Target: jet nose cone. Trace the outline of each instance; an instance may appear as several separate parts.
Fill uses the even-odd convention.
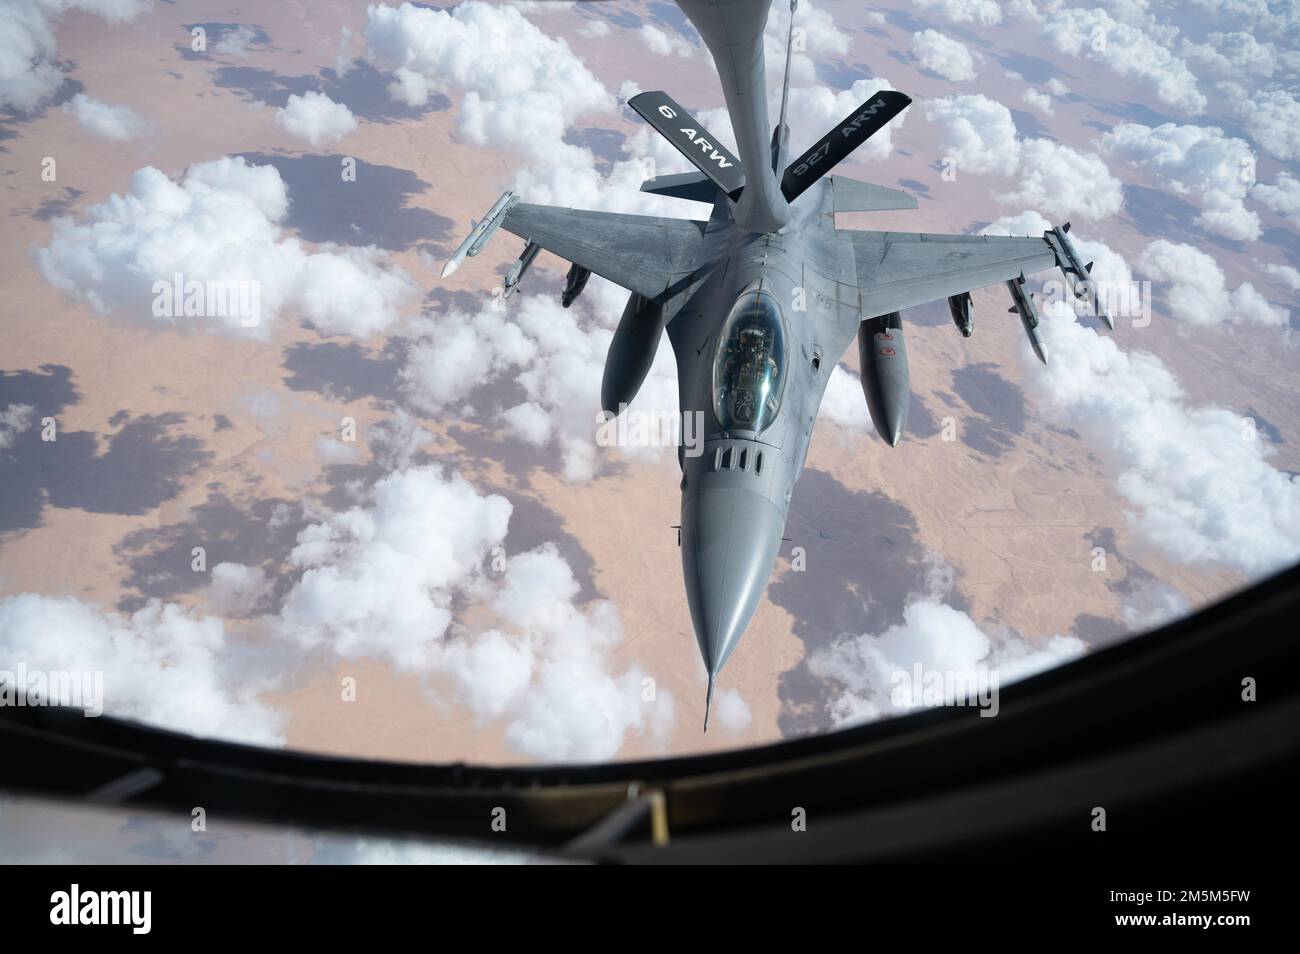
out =
[[[752,617],[765,588],[780,545],[785,516],[783,510],[763,496],[745,490],[716,488],[701,490],[685,502],[682,519],[682,555],[687,594],[697,641],[710,677],[716,675],[734,649]]]

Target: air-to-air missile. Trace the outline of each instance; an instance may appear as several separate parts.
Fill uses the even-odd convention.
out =
[[[591,274],[590,270],[575,264],[571,266],[566,276],[566,281],[562,296],[562,306],[566,308],[570,307],[583,291]]]
[[[532,264],[540,250],[541,246],[533,242],[528,242],[520,256],[511,267],[504,281],[504,288],[503,297],[509,298],[517,288],[520,282]]]
[[[1026,279],[1022,272],[1019,277],[1007,280],[1006,284],[1011,295],[1014,306],[1007,311],[1011,313],[1018,313],[1032,349],[1042,363],[1048,364],[1047,352],[1041,341],[1038,330],[1039,318],[1032,294],[1024,289]]]
[[[971,337],[973,329],[971,310],[972,300],[969,291],[948,298],[948,303],[952,319],[962,335],[967,338]]]
[[[441,273],[443,279],[454,273],[466,256],[473,257],[485,246],[502,222],[508,209],[518,202],[518,197],[510,190],[501,195],[482,220],[473,225],[470,233],[450,257],[447,261]]]
[[[1048,230],[1044,234],[1044,238],[1056,253],[1059,267],[1067,279],[1076,298],[1087,303],[1095,315],[1101,318],[1110,330],[1114,330],[1114,322],[1097,292],[1096,283],[1089,277],[1093,263],[1084,263],[1068,236],[1070,226],[1068,222],[1060,227]]]

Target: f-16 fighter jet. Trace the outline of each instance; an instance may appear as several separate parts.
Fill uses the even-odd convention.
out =
[[[636,397],[665,331],[676,356],[682,414],[704,414],[704,453],[682,455],[680,542],[686,592],[696,637],[708,675],[705,729],[717,675],[735,649],[765,590],[779,549],[795,482],[802,471],[821,400],[835,364],[856,336],[863,390],[876,431],[892,447],[905,432],[910,392],[902,310],[946,298],[960,332],[971,334],[970,290],[1005,282],[1036,354],[1046,362],[1033,297],[1023,288],[1026,275],[1059,266],[1076,294],[1113,328],[1068,234],[1068,224],[1032,238],[848,230],[836,228],[835,213],[916,209],[916,200],[904,192],[828,173],[911,103],[901,91],[880,90],[794,161],[788,161],[789,43],[778,122],[769,125],[763,35],[772,0],[677,0],[710,51],[718,73],[739,153],[738,157],[664,92],[641,92],[628,104],[691,161],[697,172],[648,179],[642,191],[712,204],[708,220],[664,218],[532,205],[505,193],[447,262],[444,277],[483,247],[499,227],[525,240],[525,249],[505,280],[507,295],[516,287],[542,248],[572,263],[562,298],[568,307],[594,272],[631,294],[609,349],[602,382],[602,408],[615,415]]]

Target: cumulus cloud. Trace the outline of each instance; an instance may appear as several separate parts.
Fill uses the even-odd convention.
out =
[[[976,58],[965,44],[950,38],[931,28],[912,34],[911,49],[920,66],[954,82],[964,82],[974,79],[976,72]]]
[[[278,744],[283,719],[258,701],[257,694],[273,686],[259,674],[264,668],[252,666],[219,619],[194,615],[175,605],[152,601],[130,616],[104,612],[78,599],[24,594],[0,600],[0,654],[9,668],[19,664],[43,672],[103,673],[103,710],[109,714],[193,734],[260,744]],[[51,700],[70,705],[77,700],[59,697]]]
[[[211,581],[207,590],[207,598],[214,611],[225,616],[241,616],[253,610],[271,594],[272,582],[261,568],[232,562],[221,562],[211,569]]]
[[[1101,146],[1106,154],[1142,171],[1176,192],[1200,199],[1201,210],[1195,222],[1208,231],[1238,240],[1257,239],[1260,234],[1259,216],[1242,205],[1253,178],[1254,155],[1245,141],[1227,136],[1219,128],[1167,123],[1154,128],[1125,122],[1102,137]]]
[[[873,430],[873,426],[859,376],[837,364],[832,372],[819,409],[819,419],[830,421],[845,430],[867,433]]]
[[[792,53],[790,67],[791,85],[809,87],[817,84],[816,63],[823,62],[832,57],[844,57],[850,52],[852,43],[849,35],[837,27],[831,14],[824,8],[805,0],[794,13],[798,44]],[[774,3],[771,8],[764,35],[766,61],[775,70],[777,64],[784,64],[790,25],[790,12],[788,4]]]
[[[274,115],[275,123],[291,135],[306,141],[314,147],[334,142],[355,131],[358,125],[352,113],[346,105],[335,102],[323,93],[308,90],[302,95],[290,95],[285,106],[277,109]]]
[[[594,277],[581,301],[571,309],[564,309],[552,296],[515,295],[512,312],[498,312],[487,297],[480,312],[470,315],[456,310],[419,321],[401,376],[404,392],[415,407],[430,414],[453,407],[464,416],[480,421],[504,420],[511,435],[532,444],[553,442],[563,457],[565,478],[577,482],[593,479],[600,466],[596,414],[600,407],[600,384],[614,324],[628,293]],[[661,340],[652,368],[630,408],[664,422],[679,413],[675,362],[666,336]],[[524,402],[509,408],[471,405],[479,386],[509,379],[523,390]],[[654,462],[667,458],[676,449],[652,443],[645,446],[619,446],[622,459]]]
[[[494,6],[469,0],[447,12],[405,3],[398,7],[375,5],[368,7],[364,34],[369,56],[380,66],[422,78],[427,89],[449,95],[471,93],[495,107],[505,108],[516,102],[530,110],[545,110],[566,124],[585,112],[612,110],[610,94],[571,51],[565,41],[544,34],[512,6]]]
[[[625,637],[617,608],[606,600],[579,603],[579,586],[569,565],[552,543],[509,555],[504,547],[513,505],[501,495],[480,493],[462,478],[434,464],[404,467],[383,477],[350,509],[325,514],[302,530],[286,560],[298,577],[274,613],[249,618],[246,625],[263,637],[264,653],[253,661],[220,620],[154,600],[131,616],[106,613],[78,600],[28,595],[0,599],[0,652],[5,660],[39,670],[103,671],[105,711],[182,731],[265,744],[279,742],[282,719],[258,701],[258,695],[278,684],[265,674],[306,649],[345,658],[376,658],[421,678],[429,692],[459,702],[481,723],[497,722],[511,747],[525,756],[554,761],[607,761],[632,734],[663,744],[675,718],[673,697],[638,663],[612,660]],[[262,568],[223,562],[214,567],[206,599],[219,612],[247,617],[274,594]],[[410,421],[390,426],[385,443],[410,446]],[[461,604],[480,608],[473,626],[456,619]]]
[[[97,138],[112,141],[129,141],[142,133],[146,124],[142,117],[128,107],[110,105],[91,98],[83,93],[78,93],[62,107],[64,113],[74,118],[87,133]]]
[[[1292,91],[1284,89],[1275,89],[1250,95],[1240,88],[1230,98],[1236,116],[1242,123],[1248,135],[1266,152],[1285,163],[1300,159],[1300,102]]]
[[[669,33],[651,24],[643,24],[638,31],[639,38],[645,47],[657,55],[667,57],[680,57],[685,58],[694,56],[700,48],[694,43],[682,36]]]
[[[823,85],[792,87],[790,91],[788,122],[790,129],[790,154],[797,156],[823,136],[829,128],[842,120],[879,91],[896,88],[886,77],[877,77],[855,81],[849,89],[837,92]],[[912,108],[908,107],[868,140],[853,153],[852,161],[877,160],[887,158],[893,149],[893,135],[902,128]],[[711,130],[727,126],[725,136],[732,134],[725,111],[720,110],[707,122]]]
[[[716,704],[717,710],[717,723],[727,730],[738,732],[748,728],[752,721],[752,715],[751,710],[738,691],[734,689],[727,689],[719,691]]]
[[[30,429],[34,419],[35,409],[32,405],[11,403],[0,414],[0,451],[6,450],[11,447],[16,437]]]
[[[1300,291],[1300,269],[1288,265],[1269,263],[1259,263],[1262,271],[1292,291]]]
[[[1226,324],[1252,324],[1284,328],[1288,321],[1288,312],[1269,304],[1249,282],[1228,290],[1225,275],[1212,256],[1192,246],[1161,239],[1149,245],[1138,261],[1139,268],[1157,282],[1164,283],[1166,303],[1171,316],[1190,325],[1204,327]]]
[[[250,46],[260,41],[259,33],[250,27],[238,24],[235,28],[223,31],[216,41],[212,46],[212,51],[216,54],[243,60],[248,58],[250,54]]]
[[[1054,113],[1051,96],[1036,89],[1030,88],[1025,91],[1023,95],[1023,99],[1026,104],[1043,112],[1048,115],[1053,115]]]
[[[934,9],[953,23],[974,23],[984,26],[996,25],[1002,21],[1001,5],[995,0],[916,0],[916,5],[924,9]]]
[[[1094,153],[1081,153],[1066,145],[1047,139],[1019,139],[1010,111],[1003,104],[979,94],[939,98],[925,103],[925,119],[942,127],[938,147],[945,161],[952,160],[954,172],[1006,176],[1016,175],[1017,189],[997,197],[1008,204],[1029,205],[1054,216],[1099,219],[1115,213],[1123,206],[1122,184],[1111,175],[1103,159]]]
[[[97,312],[160,324],[187,325],[233,335],[264,336],[283,309],[296,309],[323,333],[367,335],[393,326],[416,289],[412,280],[377,248],[323,245],[313,252],[281,228],[290,203],[287,188],[275,167],[250,165],[240,156],[193,165],[175,181],[151,166],[136,171],[129,192],[88,208],[81,219],[57,218],[50,244],[34,253],[43,276],[73,299],[89,303]],[[194,290],[202,317],[175,314],[173,290],[178,275],[186,300]],[[219,288],[228,290],[224,306],[212,293]],[[249,324],[246,315],[256,310],[256,324]]]
[[[967,679],[996,678],[999,687],[1083,655],[1087,647],[1076,637],[1064,634],[1032,639],[1005,627],[985,627],[946,601],[953,588],[953,571],[932,555],[924,591],[909,596],[900,621],[878,634],[846,635],[809,656],[810,671],[837,686],[830,709],[836,725],[853,724],[904,713],[927,702],[912,693],[898,691],[919,666],[924,674],[952,673]]]
[[[0,32],[0,105],[22,112],[33,112],[50,100],[63,84],[65,77],[59,60],[55,36],[59,20],[66,11],[85,11],[93,13],[110,24],[121,24],[131,20],[150,8],[149,0],[10,0],[5,6],[5,27]]]
[[[938,147],[942,156],[953,159],[958,176],[964,173],[1008,176],[1015,172],[1020,162],[1020,143],[1010,111],[1003,105],[979,93],[927,100],[924,109],[925,120],[942,126]]]
[[[1042,32],[1058,52],[1101,62],[1120,75],[1134,80],[1150,88],[1161,102],[1187,113],[1198,114],[1204,110],[1207,100],[1198,88],[1196,79],[1184,60],[1173,54],[1159,37],[1152,36],[1142,25],[1118,20],[1100,8],[1087,9],[1066,7],[1057,10],[1043,21]]]
[[[1300,180],[1286,172],[1280,172],[1272,185],[1261,183],[1255,185],[1251,191],[1252,198],[1279,215],[1289,220],[1294,224],[1300,225]]]
[[[1017,180],[1018,188],[998,197],[1003,202],[1030,206],[1060,218],[1076,216],[1086,219],[1101,219],[1118,212],[1123,206],[1122,184],[1110,172],[1103,159],[1095,153],[1082,153],[1066,145],[1046,139],[1029,139],[1021,142],[1020,155],[1021,163]]]
[[[1224,32],[1216,31],[1207,34],[1207,43],[1199,43],[1186,39],[1182,41],[1181,50],[1185,58],[1209,75],[1230,78],[1247,76],[1263,79],[1271,77],[1278,67],[1278,58],[1274,47],[1266,42],[1261,43],[1253,34],[1241,31]]]
[[[287,597],[276,623],[277,632],[309,648],[328,648],[339,656],[384,658],[407,672],[450,679],[458,697],[480,721],[503,720],[507,741],[521,753],[547,760],[586,761],[612,758],[629,734],[647,733],[658,739],[672,726],[672,695],[656,688],[647,672],[634,663],[614,673],[610,656],[624,638],[618,611],[611,602],[597,601],[584,608],[576,603],[579,588],[571,569],[551,543],[508,558],[503,578],[495,579],[489,558],[505,557],[504,543],[513,506],[501,495],[482,495],[464,480],[432,464],[395,472],[377,482],[365,503],[303,529],[289,561],[304,572]],[[498,625],[472,630],[454,623],[453,602],[469,598],[489,607]]]
[[[544,34],[514,7],[489,5],[470,0],[447,12],[405,4],[399,7],[369,6],[365,36],[370,58],[381,67],[395,71],[389,95],[418,106],[433,92],[459,97],[456,131],[464,142],[512,153],[526,162],[515,174],[510,186],[527,201],[601,210],[675,215],[686,214],[678,202],[638,192],[646,170],[639,158],[615,162],[607,175],[600,174],[592,150],[564,141],[567,130],[582,116],[616,113],[617,101],[562,39]]]
[[[1039,329],[1053,358],[1049,366],[1040,365],[1025,346],[1021,352],[1023,375],[1033,408],[1053,424],[1077,431],[1115,477],[1115,486],[1128,505],[1127,519],[1137,539],[1177,562],[1197,566],[1226,566],[1251,576],[1264,575],[1300,558],[1300,480],[1267,463],[1272,450],[1263,440],[1249,440],[1240,415],[1224,407],[1191,404],[1172,372],[1154,354],[1121,350],[1112,337],[1104,337],[1078,323],[1065,304],[1048,303]]]

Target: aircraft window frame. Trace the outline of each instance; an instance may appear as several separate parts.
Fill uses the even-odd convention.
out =
[[[726,431],[761,433],[774,423],[782,403],[789,362],[783,313],[774,295],[764,287],[749,288],[737,298],[720,330],[714,356],[712,376],[712,401],[716,422]],[[751,418],[738,417],[732,394],[739,392],[748,393],[760,392],[759,406]],[[741,388],[736,385],[746,376],[758,386]],[[765,340],[755,344],[752,338],[757,331],[765,334]],[[757,373],[751,369],[755,362],[764,366]],[[752,406],[753,402],[748,400],[744,406]]]

